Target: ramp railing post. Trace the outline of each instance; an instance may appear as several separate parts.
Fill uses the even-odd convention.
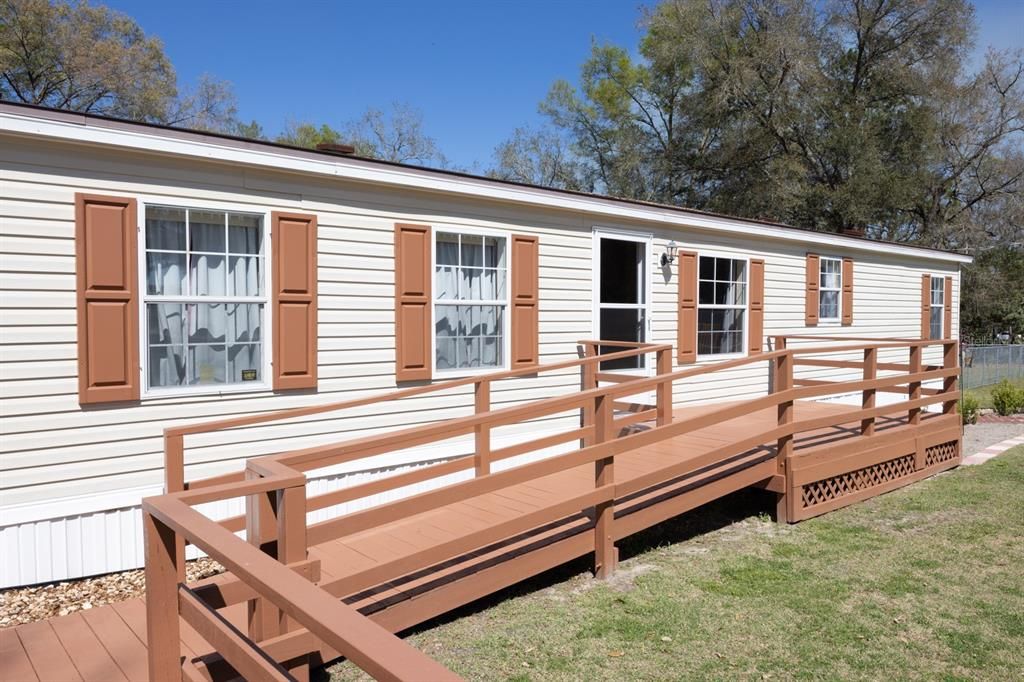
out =
[[[581,391],[586,391],[597,387],[596,377],[599,363],[595,360],[581,364]],[[580,422],[583,429],[594,425],[594,408],[587,400],[581,410]],[[583,358],[591,358],[596,356],[596,345],[585,343],[581,345]],[[582,438],[581,447],[592,445],[595,441],[593,436]]]
[[[143,521],[145,556],[146,617],[149,679],[153,682],[180,682],[182,678],[182,668],[178,601],[179,575],[184,569],[179,563],[176,547],[177,534],[170,528],[150,513],[143,511]]]
[[[958,367],[958,349],[959,343],[954,340],[948,340],[943,345],[943,367],[946,369],[954,369]],[[943,393],[950,394],[957,390],[957,375],[945,377],[943,381]],[[942,413],[945,415],[956,414],[958,401],[954,399],[943,401]]]
[[[307,505],[305,484],[276,491],[277,502],[276,507],[277,513],[278,560],[284,564],[290,564],[308,559],[307,530]],[[310,662],[307,655],[302,661],[290,667],[289,671],[295,679],[304,682],[309,680]],[[302,626],[279,610],[279,630],[282,634],[299,629]]]
[[[672,381],[664,380],[656,387],[657,426],[663,426],[671,423],[673,416],[673,410]],[[671,373],[672,365],[671,348],[661,348],[656,353],[656,370],[658,375],[662,376]]]
[[[246,496],[245,504],[246,530],[246,541],[273,556],[276,554],[274,543],[276,532],[277,509],[278,499],[275,491]],[[269,601],[261,596],[248,601],[248,629],[250,638],[257,642],[280,634],[281,612]],[[248,481],[260,477],[258,473],[246,468],[245,476]]]
[[[595,507],[595,576],[600,579],[609,578],[615,569],[617,551],[614,545],[613,527],[614,515],[614,499],[598,503]],[[594,408],[596,433],[594,439],[598,444],[613,439],[613,424],[612,397],[605,395],[595,397]],[[614,455],[595,461],[595,487],[599,488],[614,484]]]
[[[914,345],[910,347],[909,362],[909,375],[921,374],[922,370],[922,347],[919,345]],[[922,396],[922,386],[921,381],[910,381],[908,384],[908,396],[910,401],[919,400]],[[908,413],[908,423],[912,425],[918,425],[920,422],[921,407],[911,407]]]
[[[164,432],[165,494],[185,491],[184,474],[184,436],[180,434]],[[184,538],[176,536],[175,542],[176,562],[179,572],[178,578],[180,582],[185,582],[185,542]]]
[[[866,348],[864,352],[864,360],[863,379],[866,381],[874,380],[877,376],[878,352],[877,348]],[[862,395],[862,408],[866,410],[873,409],[876,403],[876,389],[864,389]],[[875,417],[868,417],[861,420],[861,434],[864,436],[870,436],[874,434],[875,430]]]
[[[789,494],[789,461],[794,451],[794,434],[786,434],[778,438],[777,445],[777,473],[783,477],[784,483],[784,492],[780,493],[777,501],[776,516],[778,522],[787,524],[792,516],[790,512],[791,498]],[[793,351],[790,350],[776,359],[774,370],[773,393],[782,393],[790,391],[793,387]],[[794,402],[791,398],[779,403],[777,409],[777,421],[779,428],[794,423]]]
[[[483,476],[490,473],[490,434],[491,428],[489,424],[479,424],[474,427],[475,449],[474,460],[476,477]],[[489,379],[482,379],[474,382],[474,414],[479,415],[489,412],[491,404]]]

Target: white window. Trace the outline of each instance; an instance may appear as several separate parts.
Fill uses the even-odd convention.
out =
[[[434,283],[435,369],[440,372],[448,371],[501,369],[506,367],[507,314],[508,298],[507,237],[438,231],[435,238],[435,279]]]
[[[841,293],[842,263],[841,259],[822,257],[820,261],[819,306],[819,321],[840,321],[840,307]]]
[[[747,299],[747,264],[745,260],[702,255],[699,259],[698,284],[698,330],[697,349],[699,355],[718,355],[744,352],[744,343]]]
[[[933,275],[930,280],[930,308],[929,327],[931,339],[943,339],[944,323],[943,317],[944,313],[945,293],[944,279]]]
[[[234,385],[255,387],[265,383],[264,323],[265,317],[265,238],[263,215],[165,206],[146,206],[144,238],[144,359],[148,391],[192,387],[219,388]]]

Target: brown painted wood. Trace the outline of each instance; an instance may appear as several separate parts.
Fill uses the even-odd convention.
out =
[[[595,504],[595,526],[594,531],[595,553],[595,575],[600,579],[608,579],[615,570],[617,553],[614,542],[614,515],[615,505],[614,498]],[[616,427],[614,423],[611,398],[604,396],[597,398],[594,406],[595,420],[595,441],[599,444],[614,439]],[[614,466],[615,458],[613,456],[595,460],[594,489],[611,487],[615,485]]]
[[[4,682],[38,682],[39,678],[34,669],[27,653],[24,648],[16,630],[12,628],[0,630],[0,670],[2,670]],[[65,679],[74,680],[80,679],[75,671],[76,677],[69,677]]]
[[[177,594],[178,576],[181,570],[176,564],[178,556],[174,531],[154,516],[144,510],[143,519],[145,558],[145,578],[147,605],[146,613],[149,678],[152,682],[167,682],[180,679],[180,643],[181,636],[177,614]]]
[[[877,376],[878,358],[878,354],[876,349],[869,348],[864,351],[864,366],[863,377],[865,381],[873,381]],[[876,393],[877,389],[867,388],[862,391],[862,408],[869,411],[875,407]],[[874,434],[875,430],[875,418],[871,417],[862,420],[861,425],[861,435],[866,436],[870,436]]]
[[[310,214],[273,212],[271,220],[273,286],[272,303],[274,313],[273,346],[273,390],[316,389],[318,374],[317,345],[318,338],[317,241],[318,237],[317,216]]]
[[[137,217],[137,204],[134,198],[115,197],[75,193],[75,230],[77,305],[78,383],[80,404],[92,404],[138,400],[140,395]]]
[[[430,380],[432,373],[433,359],[430,352],[432,333],[431,324],[432,288],[433,274],[431,265],[432,231],[430,226],[398,223],[395,227],[395,273],[396,381],[401,382]]]
[[[183,618],[206,640],[247,680],[273,682],[287,682],[292,679],[285,670],[215,610],[211,609],[186,586],[181,586],[178,595],[178,608]]]
[[[841,291],[841,324],[844,326],[851,326],[854,321],[854,263],[852,259],[843,257],[842,266]]]
[[[540,363],[539,348],[539,239],[535,236],[513,234],[511,238],[511,275],[510,279],[511,307],[509,335],[511,350],[510,365],[513,369],[536,366]]]
[[[765,261],[761,259],[751,259],[749,275],[749,310],[748,353],[753,354],[761,353],[764,346],[764,318],[765,296]]]
[[[128,680],[145,680],[148,676],[147,649],[113,609],[101,609],[96,608],[82,611],[81,615]]]
[[[820,276],[820,255],[808,253],[805,260],[805,326],[817,326],[819,319],[819,298]]]
[[[74,663],[84,682],[127,682],[127,678],[93,632],[79,612],[49,621],[63,648]],[[179,675],[180,663],[176,658],[168,671],[170,676]]]
[[[474,460],[475,475],[480,476],[490,473],[491,455],[490,426],[485,423],[474,426],[474,441],[475,447]],[[474,412],[479,415],[489,412],[491,408],[490,385],[490,380],[480,380],[474,386]]]
[[[696,252],[682,251],[677,254],[679,262],[677,338],[677,364],[688,364],[696,362],[697,352],[697,306],[698,256]]]
[[[41,680],[63,680],[74,681],[83,679],[54,631],[50,621],[39,621],[18,627],[17,632],[26,655],[31,661],[36,673]],[[9,632],[13,635],[15,631],[11,629],[0,632]],[[140,661],[145,663],[144,656]]]

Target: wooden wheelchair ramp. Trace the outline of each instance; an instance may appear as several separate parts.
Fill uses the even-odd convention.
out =
[[[796,521],[878,494],[958,464],[960,457],[960,426],[955,410],[955,373],[923,365],[920,350],[928,342],[887,342],[910,353],[909,362],[891,369],[893,377],[878,379],[879,340],[854,347],[867,378],[840,386],[793,378],[794,365],[810,351],[777,350],[757,359],[730,362],[772,361],[773,391],[769,396],[728,403],[671,409],[671,382],[710,370],[703,368],[626,381],[599,371],[598,342],[584,342],[587,353],[573,364],[581,366],[581,393],[495,411],[484,401],[496,376],[473,378],[478,410],[470,418],[387,436],[398,445],[465,431],[476,439],[475,454],[317,497],[306,498],[304,470],[387,450],[379,437],[251,460],[246,475],[192,482],[187,489],[145,501],[148,604],[139,599],[0,631],[1,680],[303,679],[312,667],[344,655],[378,679],[453,679],[454,675],[392,635],[580,556],[592,555],[599,578],[616,569],[615,541],[735,491],[754,485],[777,493],[779,520]],[[580,428],[532,442],[534,447],[579,440],[579,447],[565,454],[492,473],[490,464],[531,450],[530,443],[491,451],[488,428],[565,409],[567,405],[581,409]],[[306,512],[465,469],[475,469],[474,478],[318,523],[306,524]],[[228,566],[229,573],[188,587],[179,582],[185,538]],[[193,511],[192,504],[245,495],[247,517],[214,522]],[[800,399],[802,393],[863,392],[862,408]],[[616,355],[651,353],[665,370],[667,347],[639,345]],[[909,398],[889,406],[874,407],[875,394],[892,387]],[[168,439],[169,490],[182,472],[171,470],[180,458],[173,431]],[[620,398],[653,390],[656,405],[627,404]],[[918,378],[945,382],[926,396]],[[927,404],[943,405],[942,414],[923,411]],[[239,419],[203,428],[230,428]],[[248,543],[230,532],[245,528]]]

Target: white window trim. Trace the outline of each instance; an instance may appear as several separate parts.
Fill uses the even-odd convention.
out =
[[[511,338],[511,297],[513,258],[512,253],[512,233],[507,231],[469,226],[432,223],[430,271],[431,283],[430,319],[430,345],[432,376],[435,379],[453,379],[462,377],[482,375],[510,370]],[[436,296],[436,252],[437,234],[441,232],[496,237],[503,237],[506,241],[506,293],[504,301],[496,300],[492,303],[485,301],[476,304],[504,305],[504,316],[502,365],[494,367],[438,369],[436,351],[436,308],[439,302]],[[460,301],[453,300],[440,305],[461,305]]]
[[[643,309],[645,322],[643,343],[650,343],[652,338],[653,290],[653,233],[626,230],[595,225],[592,229],[592,338],[600,341],[600,308]],[[643,287],[644,297],[644,304],[601,304],[600,297],[601,267],[600,262],[600,239],[613,239],[644,244],[644,276],[640,283]],[[633,369],[612,369],[603,371],[644,376],[653,376],[656,369],[655,363],[648,361],[643,368]]]
[[[949,275],[930,273],[929,292],[929,338],[931,341],[931,313],[935,308],[939,308],[939,335],[935,339],[944,339],[946,298],[947,294],[945,283],[945,278]],[[936,305],[932,303],[932,291],[936,281],[940,281],[942,284],[940,288],[942,293],[942,301],[941,305]]]
[[[828,256],[819,256],[818,281],[819,281],[818,302],[818,307],[819,323],[826,326],[833,325],[840,325],[843,317],[843,259],[840,257]],[[839,265],[839,284],[838,288],[828,288],[827,291],[837,291],[837,315],[834,317],[821,317],[821,293],[827,289],[820,285],[823,263],[826,261],[836,261]]]
[[[750,256],[739,255],[726,252],[707,250],[698,250],[696,266],[697,270],[696,313],[698,322],[697,329],[697,339],[695,339],[695,348],[699,348],[699,312],[701,308],[712,309],[735,309],[740,307],[722,304],[701,304],[699,288],[700,282],[700,258],[704,256],[741,261],[745,263],[746,281],[746,302],[743,308],[745,312],[743,331],[742,350],[734,353],[702,354],[697,349],[697,360],[706,359],[717,361],[746,357],[747,355],[750,320]]]
[[[138,274],[139,356],[140,400],[148,400],[198,396],[216,396],[245,393],[258,393],[272,391],[273,385],[271,379],[273,351],[273,335],[272,274],[271,211],[264,209],[253,209],[239,203],[214,201],[193,201],[188,198],[147,196],[137,196],[137,238]],[[159,299],[181,297],[147,297],[146,246],[145,217],[148,206],[231,212],[259,216],[263,227],[264,289],[264,306],[261,381],[226,385],[219,387],[208,385],[189,387],[149,387],[149,367],[147,349],[148,317],[146,313],[146,302],[159,302]],[[217,300],[229,300],[229,297],[221,297]],[[246,298],[244,302],[251,302],[251,298]]]

